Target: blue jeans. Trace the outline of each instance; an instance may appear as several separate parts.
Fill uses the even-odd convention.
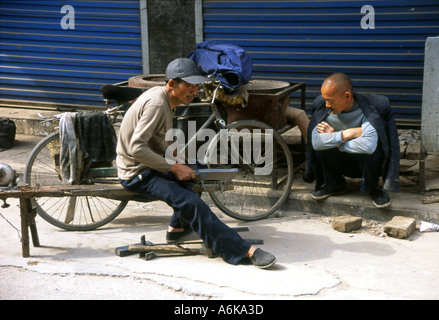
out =
[[[203,241],[214,253],[222,258],[227,262],[233,264],[238,264],[250,248],[250,244],[243,240],[236,231],[227,226],[211,211],[209,207],[192,189],[192,184],[188,182],[178,181],[172,173],[165,174],[152,169],[147,169],[138,176],[130,180],[120,180],[121,185],[130,191],[144,195],[156,200],[162,200],[174,209],[169,226],[176,228],[180,228],[187,225],[198,234]]]

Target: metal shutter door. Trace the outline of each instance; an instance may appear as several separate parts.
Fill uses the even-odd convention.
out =
[[[0,8],[0,106],[11,106],[9,105],[60,107],[68,108],[104,106],[99,90],[102,85],[125,81],[131,76],[142,73],[142,62],[139,0],[128,1],[13,1],[1,0]],[[75,11],[75,29],[62,30],[61,19],[67,14],[60,11],[64,4],[71,5]]]
[[[419,124],[421,117],[421,107],[425,41],[427,37],[439,35],[439,4],[437,0],[403,1],[225,1],[203,0],[204,40],[220,40],[238,45],[246,49],[254,59],[253,79],[268,79],[292,82],[307,82],[307,108],[320,93],[320,86],[324,78],[334,72],[344,72],[350,76],[357,92],[384,94],[389,98],[400,124]],[[375,12],[375,29],[363,29],[360,23],[365,14],[360,12],[363,5],[372,5]],[[298,100],[291,100],[298,107]]]

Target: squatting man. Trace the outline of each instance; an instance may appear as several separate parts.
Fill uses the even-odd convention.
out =
[[[352,82],[345,74],[335,73],[325,79],[321,87],[321,96],[317,97],[313,103],[312,109],[313,113],[308,128],[307,162],[304,180],[308,182],[316,181],[315,191],[311,196],[316,200],[323,200],[333,195],[343,193],[347,190],[345,176],[353,178],[361,178],[361,184],[360,191],[367,193],[371,196],[374,206],[384,208],[390,206],[390,197],[379,185],[379,178],[383,179],[383,188],[395,192],[399,191],[400,186],[399,175],[399,165],[400,153],[397,129],[388,99],[384,96],[371,94],[360,94],[353,91]]]
[[[213,252],[230,264],[238,264],[244,259],[250,259],[254,265],[260,268],[268,268],[276,262],[276,258],[271,254],[251,245],[240,237],[238,233],[226,225],[211,211],[209,207],[192,189],[191,180],[195,178],[195,171],[187,165],[176,162],[170,164],[164,156],[169,143],[165,139],[167,131],[172,129],[173,119],[173,110],[180,104],[189,105],[195,97],[199,89],[199,84],[209,80],[202,75],[193,61],[185,58],[179,58],[169,63],[166,70],[166,85],[154,87],[142,94],[130,108],[125,115],[121,124],[117,148],[117,157],[116,161],[120,183],[128,190],[151,197],[155,199],[165,201],[174,211],[169,224],[166,239],[170,243],[182,240],[190,233],[194,231]]]

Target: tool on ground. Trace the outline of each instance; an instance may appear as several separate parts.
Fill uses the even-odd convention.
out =
[[[168,243],[154,244],[146,239],[144,235],[141,238],[140,243],[118,247],[115,249],[115,253],[120,257],[124,257],[139,253],[139,258],[149,260],[161,256],[186,256],[203,254],[203,251],[199,249],[189,248],[190,246],[199,245],[204,245],[205,253],[210,259],[217,256],[198,238],[191,239],[175,243]],[[260,245],[264,244],[263,240],[255,239],[244,239],[252,245]],[[245,232],[250,230],[246,227],[231,228],[238,232]]]

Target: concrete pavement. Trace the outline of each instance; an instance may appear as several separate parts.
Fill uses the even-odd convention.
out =
[[[0,299],[238,299],[439,299],[439,258],[436,253],[439,233],[415,233],[409,239],[401,240],[382,235],[382,224],[373,220],[363,221],[363,228],[354,233],[341,233],[333,230],[330,223],[331,217],[291,211],[286,211],[281,219],[273,217],[257,222],[241,223],[221,215],[223,220],[230,226],[248,226],[251,231],[241,234],[245,237],[263,239],[265,243],[261,247],[277,256],[278,263],[270,270],[261,270],[249,265],[231,266],[218,258],[210,259],[205,256],[177,257],[161,257],[147,261],[139,259],[137,255],[121,258],[113,253],[116,247],[137,242],[144,233],[149,241],[156,243],[164,241],[166,227],[171,211],[166,205],[160,202],[150,203],[142,209],[137,203],[130,203],[128,208],[117,218],[105,227],[92,232],[68,232],[55,228],[37,217],[37,224],[42,247],[36,248],[31,247],[31,258],[22,258],[19,234],[19,214],[16,200],[11,200],[10,210],[1,209],[0,278]]]
[[[7,201],[12,205],[7,209],[0,208],[0,299],[200,299],[280,299],[439,299],[439,257],[436,253],[439,242],[439,232],[421,233],[417,231],[407,239],[403,240],[388,237],[382,232],[384,223],[396,215],[405,215],[438,223],[439,204],[422,205],[422,195],[406,191],[392,195],[392,207],[377,213],[367,197],[355,192],[355,181],[351,184],[352,192],[342,197],[332,197],[318,204],[309,197],[313,185],[304,184],[298,175],[294,180],[292,196],[279,213],[261,221],[243,223],[225,216],[212,205],[213,210],[230,226],[248,226],[250,231],[242,234],[243,238],[263,239],[265,243],[260,247],[278,256],[278,262],[271,270],[261,270],[249,265],[231,266],[218,258],[210,259],[204,256],[158,258],[148,261],[139,259],[136,255],[122,258],[113,253],[116,247],[138,242],[141,234],[154,243],[163,242],[168,221],[172,211],[166,204],[159,202],[143,204],[131,202],[118,218],[101,229],[89,232],[69,232],[56,228],[38,217],[36,221],[42,246],[38,248],[31,247],[31,258],[22,258],[19,234],[20,224],[18,202],[15,198]],[[19,171],[32,148],[42,137],[18,135],[15,148],[0,153],[0,162],[6,162]],[[363,228],[353,233],[340,233],[331,228],[332,217],[347,213],[363,217]]]

